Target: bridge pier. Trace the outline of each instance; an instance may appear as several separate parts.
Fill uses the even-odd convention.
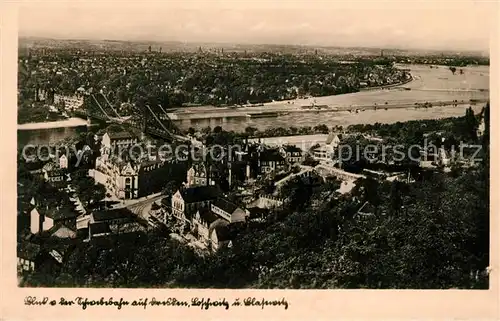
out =
[[[100,126],[105,126],[109,123],[105,121],[98,118],[93,117],[89,116],[87,116],[87,127]]]

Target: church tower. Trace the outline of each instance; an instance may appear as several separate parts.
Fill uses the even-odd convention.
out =
[[[195,171],[193,167],[192,167],[187,171],[187,175],[186,182],[188,187],[194,186],[195,184]]]

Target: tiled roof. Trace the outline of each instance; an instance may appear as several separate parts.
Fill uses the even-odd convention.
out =
[[[162,164],[163,162],[160,160],[154,160],[150,161],[149,160],[141,162],[140,161],[139,165],[142,170],[145,167],[158,164]]]
[[[62,226],[51,235],[60,238],[72,238],[76,237],[76,232],[75,232],[68,228],[64,226]]]
[[[220,194],[220,192],[218,188],[214,186],[195,186],[197,187],[185,188],[180,190],[181,195],[185,203],[194,203],[199,202],[216,199]]]
[[[232,238],[232,236],[228,227],[226,226],[218,226],[220,227],[216,227],[216,229],[217,237],[218,241],[230,241]]]
[[[122,132],[109,132],[107,133],[111,140],[123,139],[127,139],[136,138],[134,134],[133,136],[131,133],[124,131],[120,131]]]
[[[232,239],[232,236],[229,228],[227,224],[214,224],[217,222],[222,219],[220,219],[215,222],[211,225],[214,225],[209,228],[209,238],[213,237],[212,236],[212,233],[216,233],[217,239],[220,242],[228,241]]]
[[[35,207],[35,208],[39,213],[40,215],[44,215],[47,217],[51,218],[56,221],[61,220],[76,218],[79,214],[79,213],[73,210],[66,207],[64,207],[60,209],[46,209]]]
[[[263,150],[265,151],[261,152],[260,157],[259,157],[261,161],[275,161],[279,162],[280,161],[284,161],[284,159],[282,155],[276,150]]]
[[[250,218],[259,218],[263,217],[270,212],[268,211],[270,210],[266,209],[257,207],[251,207],[253,208],[248,208],[248,210],[250,213]]]
[[[209,225],[218,219],[219,217],[211,211],[208,207],[203,207],[205,208],[201,208],[199,211],[200,218],[202,222],[207,223],[207,225]]]
[[[285,145],[284,147],[283,145],[283,150],[284,148],[285,152],[294,153],[302,153],[302,150],[298,147],[294,145]]]
[[[131,219],[133,218],[133,214],[128,209],[124,208],[120,208],[120,209],[109,210],[103,211],[97,211],[93,213],[92,214],[95,222],[96,221],[103,221],[121,219]]]
[[[341,135],[337,135],[336,133],[330,133],[328,137],[327,136],[326,144],[331,144],[334,138],[337,136],[340,138],[338,139],[341,139]]]
[[[98,222],[100,223],[94,223],[89,225],[89,229],[91,234],[93,235],[100,234],[111,233],[111,231],[108,224],[103,222]]]
[[[213,202],[213,206],[215,206],[221,209],[230,214],[232,214],[238,207],[237,205],[231,202],[230,202],[223,198],[220,198]]]

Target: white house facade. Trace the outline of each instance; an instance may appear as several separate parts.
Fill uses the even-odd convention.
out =
[[[30,215],[30,230],[32,234],[36,234],[51,229],[54,225],[54,220],[46,215],[40,214],[36,207],[31,210]]]

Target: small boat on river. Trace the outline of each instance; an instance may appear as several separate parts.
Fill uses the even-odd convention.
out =
[[[252,118],[269,118],[278,117],[279,115],[279,113],[275,112],[263,112],[261,113],[247,114],[247,117]]]

